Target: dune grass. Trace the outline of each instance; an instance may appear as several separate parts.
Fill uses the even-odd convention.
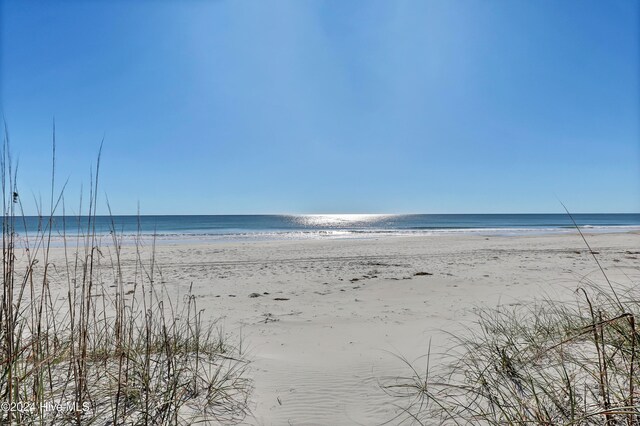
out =
[[[99,158],[92,176],[88,199],[78,207],[85,217],[76,221],[65,215],[64,187],[56,194],[55,175],[52,171],[49,213],[41,214],[38,232],[27,232],[15,168],[10,155],[8,137],[5,131],[1,165],[3,220],[2,238],[3,286],[0,312],[0,424],[157,425],[234,423],[242,420],[248,413],[247,402],[252,383],[246,377],[247,363],[243,356],[240,343],[234,345],[199,308],[191,291],[181,300],[172,300],[158,276],[154,240],[148,248],[140,233],[128,250],[135,250],[135,261],[122,261],[123,237],[112,223],[110,242],[104,245],[94,227],[98,200]],[[65,262],[52,263],[53,250],[63,251]],[[54,232],[53,221],[57,214],[57,220],[63,220],[61,234]],[[53,153],[55,171],[55,139]]]
[[[584,280],[577,291],[574,302],[542,301],[532,305],[519,305],[512,308],[483,309],[479,311],[476,325],[463,335],[453,336],[454,347],[444,368],[420,370],[404,358],[411,375],[385,380],[382,388],[399,402],[400,414],[389,423],[395,424],[508,425],[640,425],[640,327],[637,321],[640,316],[640,282],[623,285],[611,282],[597,259],[597,265],[604,275],[605,284]]]

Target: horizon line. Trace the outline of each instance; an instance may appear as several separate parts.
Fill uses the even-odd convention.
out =
[[[567,212],[547,212],[543,213],[539,212],[479,212],[477,213],[220,213],[210,214],[206,213],[184,214],[177,213],[163,214],[96,214],[92,215],[82,214],[67,214],[63,215],[59,214],[47,215],[30,214],[16,215],[16,217],[40,217],[44,218],[49,217],[90,217],[97,216],[114,217],[118,216],[135,217],[176,216],[366,216],[400,216],[423,215],[501,215],[567,215]],[[573,215],[595,214],[600,215],[631,215],[640,214],[640,212],[569,212]]]

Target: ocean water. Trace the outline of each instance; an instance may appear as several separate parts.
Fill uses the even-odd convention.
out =
[[[338,215],[238,215],[138,216],[98,216],[91,220],[87,217],[53,217],[51,229],[54,237],[88,234],[89,229],[94,229],[98,234],[107,235],[114,230],[118,235],[131,236],[141,234],[145,236],[155,235],[158,240],[203,240],[226,241],[339,238],[368,238],[384,236],[429,235],[452,233],[471,233],[487,235],[511,235],[576,232],[569,215],[563,214],[421,214],[399,215],[364,214]],[[590,232],[609,232],[640,231],[640,214],[574,214],[573,218],[581,228]],[[18,234],[31,235],[48,229],[49,218],[25,217],[15,219]]]

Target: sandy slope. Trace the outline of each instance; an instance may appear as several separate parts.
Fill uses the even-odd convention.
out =
[[[253,416],[245,421],[252,425],[323,425],[380,424],[393,418],[398,410],[389,403],[404,403],[390,399],[381,391],[378,382],[386,376],[407,374],[406,367],[391,354],[403,355],[412,360],[426,353],[431,338],[433,363],[450,347],[447,333],[456,333],[473,324],[475,306],[526,303],[547,293],[552,298],[572,299],[574,290],[585,277],[601,282],[594,262],[577,234],[512,237],[450,235],[357,240],[291,241],[271,242],[161,245],[157,247],[156,259],[169,292],[177,296],[185,294],[191,282],[199,304],[211,319],[219,317],[227,332],[242,336],[253,361],[251,372],[255,381]],[[628,281],[624,274],[639,277],[640,256],[625,252],[640,250],[640,234],[589,235],[589,240],[612,277]],[[133,255],[133,249],[125,249],[124,262]]]

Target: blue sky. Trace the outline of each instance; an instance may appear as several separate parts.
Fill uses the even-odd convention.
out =
[[[57,182],[70,178],[65,200],[68,210],[76,212],[82,183],[86,189],[101,138],[105,137],[100,192],[108,195],[114,213],[135,214],[139,203],[142,214],[299,213],[403,213],[560,212],[559,198],[574,212],[640,212],[640,3],[635,1],[468,0],[416,1],[76,1],[42,2],[6,0],[2,2],[2,111],[8,124],[14,156],[19,159],[21,196],[31,214],[35,198],[48,203],[52,119],[57,120]]]

